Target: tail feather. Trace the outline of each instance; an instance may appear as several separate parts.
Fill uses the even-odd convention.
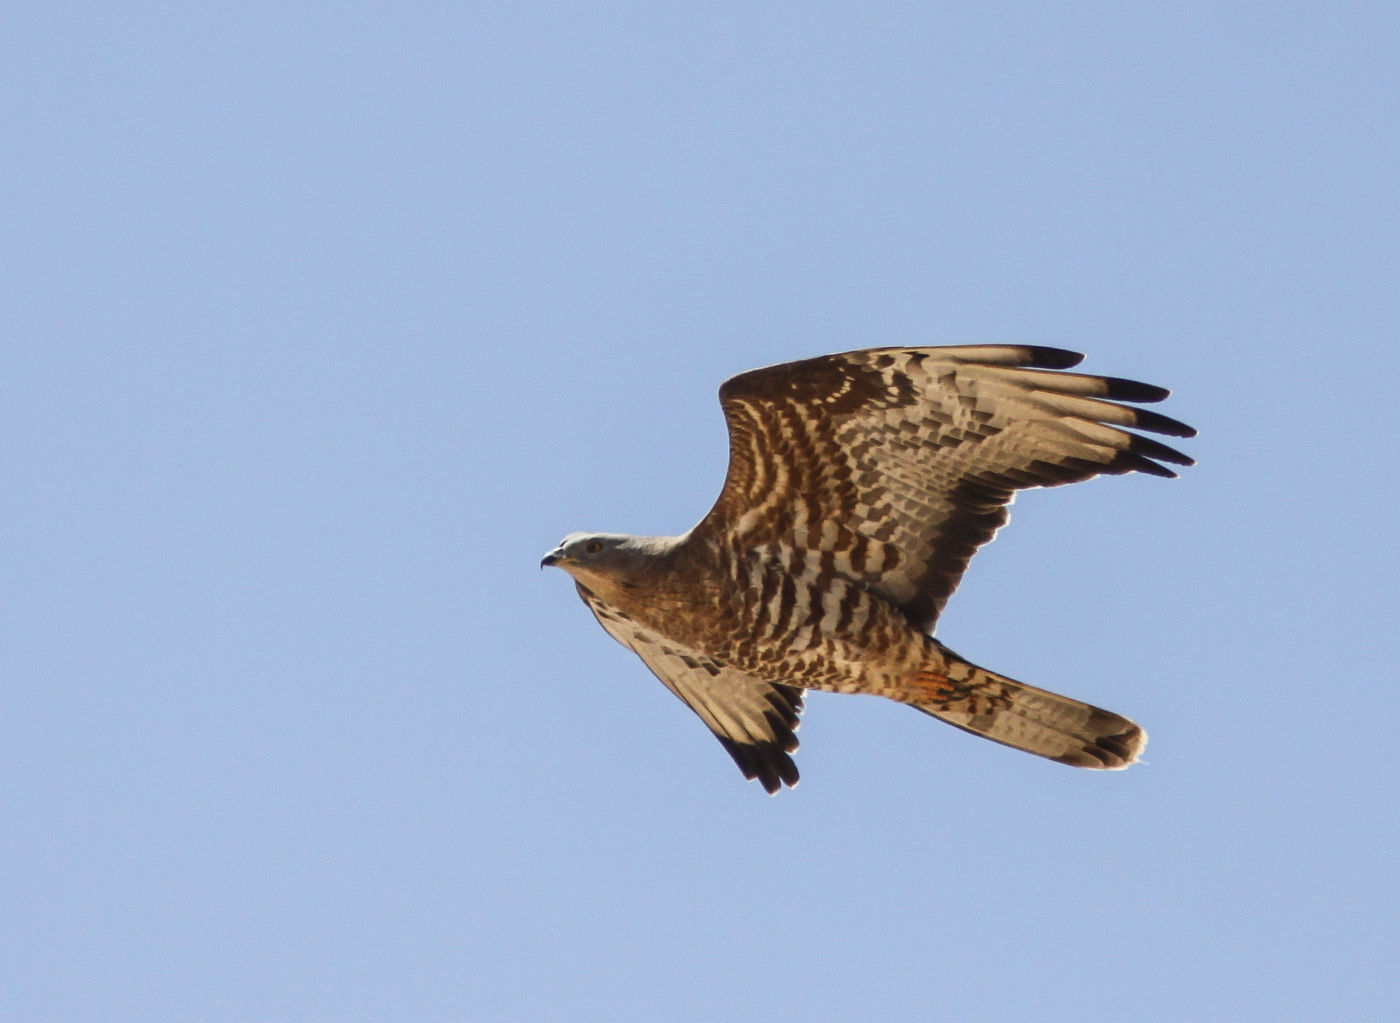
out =
[[[910,705],[956,727],[1006,745],[1073,766],[1095,769],[1124,769],[1138,760],[1147,743],[1147,732],[1127,718],[1074,699],[1027,685],[969,663],[947,649],[947,678],[952,690],[947,697],[935,701],[909,699]]]

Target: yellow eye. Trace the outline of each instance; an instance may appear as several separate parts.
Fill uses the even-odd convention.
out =
[[[585,553],[590,554],[596,554],[600,552],[602,548],[602,543],[597,540],[590,540],[585,545]]]

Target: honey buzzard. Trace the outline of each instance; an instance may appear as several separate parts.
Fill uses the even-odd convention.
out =
[[[705,722],[749,779],[757,779],[770,794],[799,781],[792,755],[805,690],[874,694],[905,703],[964,730],[1065,764],[1112,770],[1133,764],[1146,744],[1146,732],[1125,717],[993,673],[959,657],[930,634],[974,553],[1006,522],[1014,491],[1137,471],[1170,478],[1193,459],[1130,428],[1179,437],[1194,436],[1195,430],[1167,416],[1118,402],[1151,403],[1167,397],[1166,389],[1128,380],[1060,372],[1082,361],[1078,353],[1043,347],[986,345],[936,348],[882,348],[831,355],[746,372],[727,381],[719,391],[731,441],[727,478],[716,504],[694,528],[677,538],[573,533],[542,560],[571,574],[580,595],[609,634],[628,647]]]

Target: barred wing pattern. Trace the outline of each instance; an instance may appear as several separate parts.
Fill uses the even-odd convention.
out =
[[[730,434],[730,460],[724,489],[714,507],[693,531],[731,550],[766,549],[793,565],[815,551],[833,573],[858,582],[897,605],[915,626],[929,632],[973,555],[1008,519],[1007,506],[1018,489],[1078,482],[1099,475],[1139,471],[1169,478],[1176,475],[1165,464],[1192,465],[1188,456],[1128,428],[1182,437],[1194,436],[1195,430],[1169,417],[1118,402],[1151,403],[1168,396],[1163,388],[1124,379],[1057,372],[1080,363],[1083,355],[1047,347],[988,345],[938,348],[885,348],[838,354],[747,372],[728,380],[719,391]]]
[[[660,680],[704,721],[749,780],[757,779],[771,795],[784,785],[795,786],[799,772],[790,754],[799,748],[795,733],[804,704],[802,689],[761,680],[704,655],[686,651],[636,622],[620,610],[605,603],[581,584],[577,590],[604,629],[623,645],[634,651]]]

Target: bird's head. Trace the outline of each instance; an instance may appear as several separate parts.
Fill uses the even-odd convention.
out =
[[[564,538],[556,548],[544,556],[540,567],[553,566],[565,570],[579,582],[594,588],[630,587],[645,576],[648,568],[655,566],[655,557],[665,551],[668,539],[604,533],[576,533]]]

